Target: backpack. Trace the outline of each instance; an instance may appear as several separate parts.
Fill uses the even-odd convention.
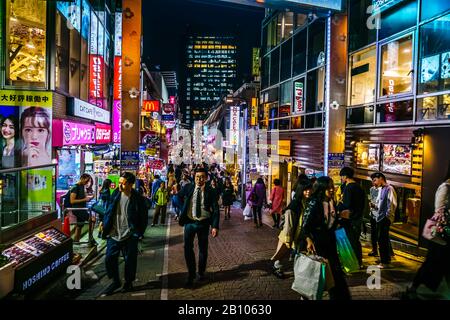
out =
[[[68,192],[64,194],[61,198],[61,203],[62,207],[67,208],[69,208],[71,206],[70,199],[71,189],[67,191]]]

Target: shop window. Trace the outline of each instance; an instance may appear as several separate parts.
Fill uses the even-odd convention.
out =
[[[450,14],[424,25],[420,27],[420,68],[419,83],[418,87],[419,93],[426,93],[450,90],[450,34],[448,31],[448,22],[450,18]]]
[[[263,27],[262,32],[262,53],[263,55],[269,51],[268,44],[268,25],[267,25]]]
[[[7,17],[8,33],[7,40],[8,54],[6,54],[7,64],[7,84],[12,85],[20,85],[24,84],[43,87],[45,86],[46,76],[46,6],[47,2],[38,0],[7,0]]]
[[[271,104],[269,111],[269,119],[273,119],[278,117],[278,105],[276,104]]]
[[[372,0],[350,0],[349,7],[349,22],[348,26],[349,34],[349,51],[351,52],[355,51],[372,43],[376,42],[376,28],[370,28],[366,27],[370,17],[370,14],[367,13],[367,8],[372,5]]]
[[[401,121],[412,121],[413,117],[413,100],[408,100],[406,101],[394,102],[386,103],[378,105],[377,112],[377,123],[387,123]]]
[[[301,31],[296,35],[294,36],[293,51],[293,76],[299,75],[305,72],[306,68],[307,50],[307,29]]]
[[[285,80],[291,77],[291,71],[292,43],[292,39],[290,39],[281,46],[281,81]]]
[[[357,105],[374,102],[376,79],[376,47],[353,54],[350,58],[350,96],[349,100],[351,105]]]
[[[405,3],[382,12],[381,17],[381,28],[379,31],[379,39],[384,39],[388,37],[398,33],[411,27],[415,26],[417,18],[417,0],[411,1],[404,1]]]
[[[380,96],[386,96],[404,93],[411,92],[412,88],[413,69],[412,64],[412,35],[410,35],[405,37],[388,43],[382,46],[381,53],[382,57],[381,66],[381,89]]]
[[[284,13],[283,26],[283,39],[286,39],[292,36],[294,28],[294,13],[292,12],[286,12]]]
[[[276,19],[276,45],[277,45],[282,41],[283,37],[283,13],[279,13]]]
[[[374,111],[375,107],[373,106],[367,106],[365,107],[351,108],[347,109],[347,124],[350,125],[355,125],[372,124],[374,119]]]
[[[417,106],[417,117],[418,121],[441,120],[450,120],[450,94],[446,94],[444,95],[429,97],[418,99]]]
[[[319,128],[323,127],[323,113],[317,113],[315,114],[306,115],[305,117],[305,128]]]
[[[269,126],[268,130],[278,130],[278,120],[269,120]]]
[[[308,73],[307,77],[306,100],[306,112],[311,112],[322,111],[324,106],[324,92],[325,68],[322,67],[313,71]]]
[[[290,81],[288,81],[280,85],[280,105],[289,105],[289,108],[291,105],[291,98],[292,86],[292,82]]]
[[[270,21],[268,25],[267,40],[267,50],[269,51],[273,49],[277,44],[276,33],[277,22],[277,18],[275,17]]]
[[[292,117],[291,120],[291,129],[302,129],[304,125],[304,116],[299,116],[297,117]]]
[[[308,52],[308,64],[307,68],[309,70],[318,66],[324,65],[325,61],[325,25],[324,21],[320,20],[315,22],[309,26]]]
[[[68,93],[69,89],[69,51],[70,35],[70,31],[67,27],[67,23],[66,20],[58,10],[56,13],[56,21],[55,25],[56,35],[56,46],[55,81],[55,87],[60,90],[64,92]]]
[[[279,81],[279,68],[280,48],[278,48],[273,51],[272,50],[270,61],[271,61],[270,74],[270,85],[274,85],[278,83]]]
[[[425,0],[421,0],[421,21],[427,20],[434,17],[446,12],[446,11],[450,10],[450,2],[448,1]]]
[[[302,28],[303,27],[307,25],[308,19],[308,18],[306,14],[302,14],[298,13],[300,14],[296,14],[296,21],[295,25],[296,29]]]

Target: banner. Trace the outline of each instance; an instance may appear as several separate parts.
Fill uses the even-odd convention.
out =
[[[111,141],[111,135],[112,133],[111,126],[103,124],[96,124],[96,144],[109,144]]]
[[[89,98],[89,102],[101,108],[105,107],[103,102],[104,98],[103,86],[104,82],[103,76],[104,72],[104,60],[103,56],[99,55],[90,55],[90,71]]]
[[[118,144],[122,143],[121,142],[121,125],[122,121],[121,116],[122,114],[121,109],[121,100],[116,100],[114,101],[113,110],[113,143]]]
[[[95,133],[96,129],[95,126],[86,124],[78,123],[62,120],[53,120],[53,147],[60,147],[68,145],[93,144],[95,144]]]
[[[294,113],[298,114],[304,112],[303,96],[304,92],[303,90],[304,86],[303,87],[303,82],[295,82],[295,102],[294,107],[295,105]]]
[[[233,106],[231,107],[230,108],[230,146],[234,146],[238,145],[239,141],[239,124],[240,108],[237,106]]]
[[[5,106],[11,106],[22,107],[31,106],[40,107],[46,107],[51,108],[53,105],[52,97],[53,93],[45,91],[32,91],[10,90],[0,90],[0,105]]]

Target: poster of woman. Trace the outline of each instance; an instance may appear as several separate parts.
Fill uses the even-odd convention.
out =
[[[5,106],[1,106],[0,109],[0,160],[0,169],[7,169],[21,166],[20,165],[20,144],[19,135],[18,108],[14,107]]]
[[[40,107],[28,107],[26,108],[22,108],[22,112],[20,118],[20,126],[22,142],[22,166],[37,166],[51,163],[51,110]]]

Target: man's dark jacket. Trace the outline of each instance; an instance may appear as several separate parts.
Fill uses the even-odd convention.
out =
[[[216,191],[212,189],[209,185],[205,185],[204,194],[204,207],[203,209],[209,212],[212,217],[204,222],[207,223],[213,228],[219,229],[220,213],[218,204],[216,200]],[[188,216],[189,205],[191,204],[191,200],[193,196],[196,186],[195,184],[188,184],[182,189],[178,195],[184,200],[181,213],[179,219],[179,225],[183,226],[188,223],[193,222]]]
[[[128,222],[130,229],[132,235],[143,236],[148,224],[148,207],[146,203],[145,198],[139,194],[136,190],[132,189],[127,212]],[[113,228],[115,219],[117,212],[117,208],[120,204],[121,192],[113,192],[111,201],[106,211],[103,222],[103,227],[102,238],[105,238],[109,235]]]

